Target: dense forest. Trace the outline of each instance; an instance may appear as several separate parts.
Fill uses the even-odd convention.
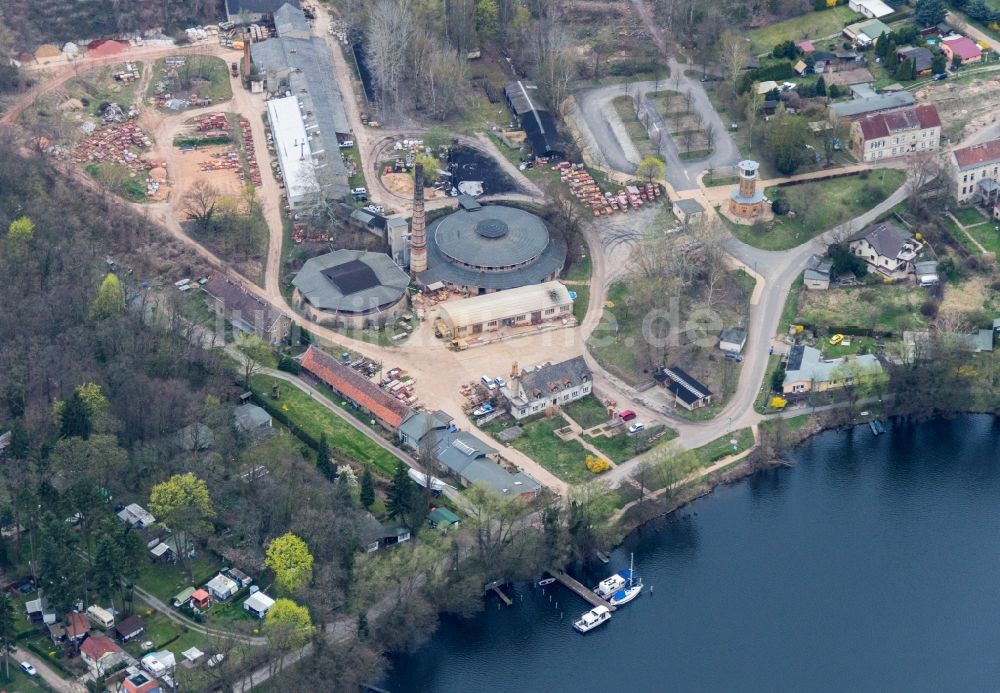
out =
[[[51,42],[59,44],[68,41],[115,36],[159,27],[169,32],[175,29],[220,20],[224,11],[222,0],[5,0],[2,4],[3,14],[17,51],[31,51],[40,43]]]

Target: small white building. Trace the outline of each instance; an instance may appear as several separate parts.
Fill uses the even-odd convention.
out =
[[[849,9],[870,18],[880,19],[893,13],[894,9],[881,0],[849,0]]]
[[[151,526],[155,523],[156,518],[144,508],[136,503],[132,503],[123,508],[117,515],[119,520],[137,529],[143,529]]]
[[[244,609],[258,618],[263,619],[276,601],[262,592],[258,591],[253,594],[243,602]]]
[[[697,201],[693,199],[679,199],[672,204],[672,211],[675,217],[683,224],[689,224],[694,223],[702,219],[705,211],[703,206]]]
[[[230,578],[220,573],[210,580],[205,586],[205,590],[209,592],[216,600],[223,601],[235,595],[239,588],[236,582]]]
[[[747,338],[747,332],[745,328],[734,327],[722,331],[720,335],[719,349],[725,352],[736,354],[740,354],[744,348]]]
[[[502,390],[510,405],[510,411],[515,419],[521,419],[540,412],[551,406],[562,406],[590,395],[593,389],[593,374],[582,355],[566,361],[525,369]]]

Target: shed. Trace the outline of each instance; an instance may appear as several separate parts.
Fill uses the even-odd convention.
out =
[[[234,412],[234,418],[237,429],[243,432],[248,432],[260,429],[272,428],[272,417],[262,408],[256,405],[248,404],[236,408]]]
[[[741,353],[745,345],[747,338],[747,332],[745,328],[733,327],[722,331],[720,335],[719,347],[722,351],[737,354]]]
[[[916,262],[914,266],[917,282],[921,287],[925,287],[935,285],[939,283],[938,264],[935,260],[928,261]]]
[[[198,662],[205,655],[202,651],[196,647],[192,647],[187,650],[182,651],[182,656],[189,662],[193,664]]]
[[[675,217],[682,223],[686,224],[698,221],[703,217],[705,210],[703,206],[696,200],[692,199],[677,199],[672,206],[672,211]]]
[[[243,602],[244,609],[255,616],[261,619],[265,617],[267,613],[276,601],[262,592],[256,592]]]
[[[234,595],[239,591],[239,587],[235,581],[228,577],[220,573],[213,578],[205,585],[205,589],[215,598],[221,601],[228,599]]]
[[[832,267],[832,261],[821,257],[817,255],[812,255],[808,261],[804,274],[804,285],[807,290],[825,290],[829,289]]]
[[[192,598],[196,591],[194,587],[187,587],[173,597],[173,606],[176,608],[180,608],[189,602]]]
[[[176,560],[176,556],[170,546],[164,542],[160,542],[152,548],[149,551],[150,560],[154,563],[172,563]]]
[[[438,507],[430,512],[427,517],[428,521],[431,526],[439,529],[444,532],[449,531],[452,527],[456,527],[460,523],[460,518],[454,513],[448,509],[443,507]]]
[[[135,503],[131,503],[118,512],[117,516],[120,521],[127,524],[137,529],[144,529],[149,527],[155,523],[156,518],[143,507]]]
[[[211,604],[212,595],[204,589],[197,589],[190,595],[190,603],[194,606],[201,608],[205,608]]]
[[[117,624],[113,630],[115,637],[122,642],[127,642],[134,639],[145,632],[145,624],[139,617],[132,615]]]

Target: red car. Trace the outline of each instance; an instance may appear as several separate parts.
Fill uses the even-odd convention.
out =
[[[637,414],[631,410],[623,410],[620,414],[621,420],[626,422],[636,418]]]

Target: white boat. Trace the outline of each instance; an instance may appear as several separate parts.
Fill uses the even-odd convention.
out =
[[[578,632],[585,633],[598,627],[610,619],[612,615],[609,608],[605,606],[598,606],[583,614],[578,620],[574,621],[573,626]]]
[[[608,599],[614,594],[625,587],[628,576],[624,576],[620,573],[611,576],[601,581],[593,590],[596,595],[604,599]]]
[[[628,577],[623,588],[615,592],[608,600],[611,605],[617,607],[628,603],[640,595],[643,586],[641,578],[637,577],[634,571],[634,556],[630,558],[630,568],[627,572]],[[619,575],[623,575],[627,571],[622,571]]]

